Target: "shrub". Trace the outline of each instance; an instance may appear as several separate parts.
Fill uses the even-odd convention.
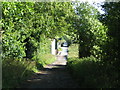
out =
[[[118,82],[117,84],[118,80],[118,73],[114,67],[110,64],[106,64],[105,62],[105,64],[99,60],[92,56],[84,58],[82,58],[78,59],[80,58],[72,58],[68,59],[68,61],[67,65],[70,71],[71,74],[72,72],[72,76],[77,80],[81,87],[98,88],[106,88],[119,87],[117,86]]]

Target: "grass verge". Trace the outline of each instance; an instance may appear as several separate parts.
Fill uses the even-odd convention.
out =
[[[56,59],[56,57],[54,55],[50,54],[41,54],[43,55],[40,54],[39,56],[40,58],[37,63],[36,65],[38,69],[40,69],[47,65],[48,64],[49,64],[53,63]]]
[[[74,57],[78,57],[78,44],[71,44],[69,47],[69,53],[68,58]]]
[[[43,56],[43,53],[40,57],[40,61],[39,59],[38,62],[33,61],[24,59],[20,61],[20,60],[9,59],[3,60],[2,65],[2,85],[3,83],[2,87],[5,88],[14,88],[19,87],[20,84],[26,80],[27,80],[27,78],[31,77],[31,75],[35,73],[36,72],[37,72],[45,66],[45,65],[50,64],[56,60],[55,58],[56,57],[50,54],[44,54]]]
[[[25,59],[21,61],[12,59],[7,59],[3,61],[2,64],[2,85],[3,83],[2,87],[5,88],[14,88],[19,87],[19,84],[23,81],[25,80],[32,75],[35,71],[34,71],[36,67],[35,66],[35,62],[33,61],[26,61]]]

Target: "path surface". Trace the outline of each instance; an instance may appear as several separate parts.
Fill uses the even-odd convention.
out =
[[[26,81],[26,83],[21,87],[26,88],[79,88],[79,87],[78,85],[70,75],[66,68],[66,60],[63,60],[65,59],[61,56],[57,56],[57,60],[53,63],[49,65],[45,66],[45,67],[44,69],[39,71],[39,72],[34,74],[31,78]]]

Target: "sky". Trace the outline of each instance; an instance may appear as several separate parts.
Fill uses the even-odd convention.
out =
[[[87,1],[88,2],[96,8],[97,8],[100,13],[103,14],[104,14],[104,11],[100,9],[103,7],[97,7],[97,5],[94,5],[93,2],[95,2],[95,4],[98,3],[104,2],[106,0],[56,0],[59,1],[78,1],[83,2]],[[55,0],[27,0],[30,1],[36,1],[40,2],[53,1],[57,1]],[[26,0],[0,0],[1,1],[20,1],[21,2]],[[109,1],[110,0],[108,0],[108,1]]]
[[[98,3],[101,4],[103,4],[101,3],[106,1],[104,0],[76,0],[78,1],[85,2],[86,1],[92,5],[96,8],[97,8],[100,13],[102,14],[106,13],[102,10],[101,11],[102,7],[98,7],[97,5],[94,5]],[[95,4],[92,3],[94,2]]]
[[[77,0],[79,1],[83,1],[94,2],[102,2],[106,0]]]
[[[102,4],[105,0],[100,0],[96,1],[94,5],[90,0],[89,3],[95,7],[96,8],[97,8],[100,13],[102,14],[106,13],[102,10],[102,7],[100,5],[99,7],[96,5],[95,4],[100,3],[98,4]]]

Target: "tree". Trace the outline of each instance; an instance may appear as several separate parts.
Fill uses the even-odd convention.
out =
[[[120,62],[120,55],[119,57],[120,51],[119,47],[120,45],[120,30],[119,32],[120,26],[119,28],[120,24],[120,21],[119,23],[120,19],[120,10],[119,5],[120,7],[120,2],[106,2],[106,4],[105,2],[103,6],[102,4],[103,9],[105,12],[105,14],[103,14],[101,19],[102,21],[108,28],[107,36],[109,37],[108,41],[107,41],[105,49],[106,55],[105,60],[106,58],[109,62],[114,63],[115,67],[116,65],[117,67]]]
[[[35,56],[41,42],[42,39],[43,41],[43,38],[49,38],[51,39],[57,37],[55,36],[60,36],[64,35],[67,30],[68,32],[68,29],[70,26],[71,25],[66,22],[66,18],[68,18],[72,10],[71,10],[72,8],[71,3],[67,2],[2,2],[3,5],[2,10],[2,29],[4,30],[3,37],[3,57],[6,58],[10,57],[11,58],[21,58],[26,57],[31,59]]]
[[[94,7],[90,5],[86,2],[87,3],[77,3],[76,6],[75,13],[78,14],[73,17],[74,18],[73,22],[74,20],[73,26],[75,30],[73,31],[77,39],[76,39],[79,44],[79,55],[80,59],[82,57],[87,57],[91,55],[93,55],[98,58],[101,58],[102,51],[102,47],[101,46],[103,45],[107,38],[106,34],[107,28],[103,25],[102,24],[98,19],[98,14],[99,12]]]

